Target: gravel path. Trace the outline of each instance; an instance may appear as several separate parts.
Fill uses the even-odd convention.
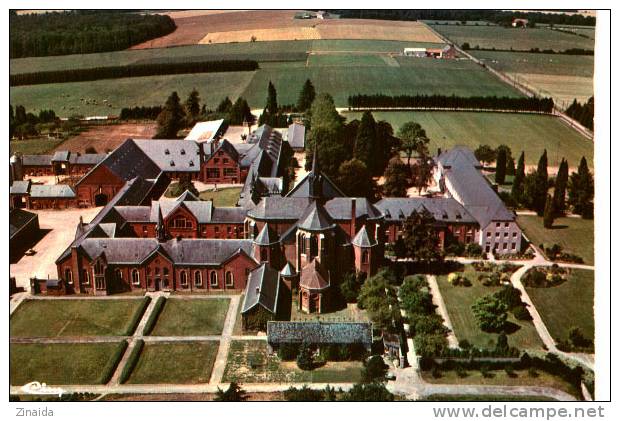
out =
[[[450,331],[447,336],[448,343],[450,348],[459,348],[458,340],[455,335],[453,326],[451,321],[444,301],[441,294],[438,286],[436,277],[433,275],[427,275],[427,279],[429,286],[431,290],[433,303],[437,306],[436,310],[444,320],[444,324]]]

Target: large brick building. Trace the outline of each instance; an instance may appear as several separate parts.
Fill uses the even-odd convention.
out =
[[[66,151],[58,151],[51,155],[25,155],[12,157],[11,163],[22,176],[59,176],[63,175],[72,176],[82,176],[105,158],[108,154],[83,154]]]

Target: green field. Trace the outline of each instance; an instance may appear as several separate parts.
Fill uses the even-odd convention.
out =
[[[185,299],[171,298],[166,301],[163,309],[151,334],[153,336],[197,336],[220,335],[222,331],[225,318],[229,307],[230,299],[226,298],[206,299],[191,298]]]
[[[410,66],[401,66],[397,67],[386,64],[382,66],[351,67],[346,65],[338,66],[322,66],[300,67],[294,63],[270,63],[258,70],[252,80],[242,94],[249,102],[252,107],[264,107],[267,84],[272,80],[277,90],[279,103],[284,104],[295,103],[302,85],[309,77],[318,92],[328,92],[333,96],[337,106],[342,107],[347,106],[347,97],[356,94],[414,95],[419,94],[439,94],[464,96],[487,95],[510,96],[519,96],[520,94],[471,62],[428,60],[420,60]]]
[[[390,121],[396,133],[403,123],[413,120],[421,124],[430,139],[429,150],[434,153],[441,147],[443,151],[456,145],[463,145],[475,149],[481,144],[487,144],[494,147],[504,144],[509,145],[516,158],[524,150],[527,165],[536,165],[540,156],[546,147],[550,166],[557,166],[563,157],[567,158],[570,166],[576,166],[583,155],[591,164],[594,150],[593,143],[555,117],[541,115],[525,114],[462,112],[431,112],[403,111],[401,112],[373,112],[375,119]],[[348,120],[361,117],[361,113],[345,112]]]
[[[561,245],[565,251],[583,257],[585,264],[594,265],[594,221],[580,218],[556,218],[552,229],[543,228],[542,217],[531,215],[519,215],[517,222],[531,242],[537,246],[543,242],[547,247],[556,244]]]
[[[270,355],[267,351],[267,345],[265,341],[257,340],[238,341],[234,340],[231,344],[228,359],[223,378],[223,382],[234,381],[241,383],[286,382],[297,382],[310,383],[315,382],[324,383],[357,382],[361,381],[362,363],[357,361],[343,362],[329,362],[322,366],[310,371],[303,371],[298,368],[295,361],[283,362],[275,355]]]
[[[381,55],[363,54],[321,54],[317,55],[310,55],[308,59],[308,65],[312,67],[333,66],[353,66],[357,67],[378,66],[382,67],[386,65],[386,62]]]
[[[92,300],[87,299],[79,300],[71,300],[56,299],[52,300],[27,300],[20,305],[10,319],[10,337],[101,336],[121,336],[133,334],[132,317],[139,309],[144,299]]]
[[[432,28],[458,45],[468,42],[472,48],[478,46],[482,48],[512,49],[517,50],[528,50],[532,48],[560,50],[564,50],[572,48],[594,49],[594,40],[545,28],[506,28],[499,26],[483,26],[431,25]]]
[[[472,55],[485,61],[490,67],[506,73],[542,96],[551,96],[561,106],[565,108],[576,98],[579,102],[583,102],[593,95],[594,56],[586,56],[551,54],[539,54],[483,51],[471,51]]]
[[[215,341],[203,342],[194,342],[186,342],[146,343],[143,349],[137,364],[127,382],[129,384],[168,384],[172,383],[189,384],[208,383],[218,349],[219,343]]]
[[[157,76],[113,79],[83,82],[22,86],[10,88],[10,104],[25,106],[27,111],[37,113],[42,109],[52,109],[60,116],[69,116],[79,114],[86,116],[103,115],[118,115],[123,107],[162,105],[173,90],[184,100],[194,87],[199,91],[202,103],[214,109],[225,96],[237,98],[254,76],[254,72],[227,72],[225,73],[209,73]],[[80,99],[96,100],[98,104],[87,104]],[[267,89],[266,83],[263,92]]]
[[[213,200],[213,205],[217,207],[234,207],[238,201],[242,187],[228,187],[226,188],[219,188],[218,191],[208,190],[200,192],[199,198],[203,200]]]
[[[106,368],[114,368],[109,365],[120,343],[105,343],[87,344],[73,343],[71,344],[10,344],[10,385],[23,385],[32,381],[36,381],[50,385],[83,384],[101,384],[104,380]]]
[[[478,298],[495,293],[500,287],[485,287],[477,280],[478,272],[473,271],[470,266],[466,266],[466,275],[472,283],[471,287],[453,286],[448,282],[447,276],[437,276],[437,282],[454,328],[454,333],[458,340],[467,339],[471,345],[483,348],[494,348],[498,334],[488,333],[481,330],[471,308],[473,304]],[[513,333],[508,334],[508,345],[521,349],[541,349],[542,343],[533,324],[529,321],[522,321],[515,319],[513,315],[509,314],[508,321],[518,326],[517,330]]]
[[[11,155],[16,154],[45,154],[51,152],[59,145],[64,142],[65,139],[49,139],[46,137],[35,138],[22,140],[11,140],[9,144],[9,150]]]
[[[527,288],[528,293],[541,316],[546,326],[555,340],[567,340],[569,331],[573,327],[579,327],[587,338],[594,339],[594,271],[573,269],[567,281],[557,286],[546,288]]]

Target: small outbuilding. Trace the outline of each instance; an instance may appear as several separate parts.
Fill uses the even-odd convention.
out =
[[[268,265],[264,263],[249,273],[241,314],[242,316],[242,326],[244,330],[261,331],[266,330],[267,322],[273,320],[277,319],[279,307],[281,278],[279,272]]]
[[[370,352],[372,344],[372,324],[360,322],[292,322],[270,321],[267,324],[267,336],[268,348],[270,352],[275,352],[281,345],[298,345],[305,343],[318,347],[326,345],[357,345]]]

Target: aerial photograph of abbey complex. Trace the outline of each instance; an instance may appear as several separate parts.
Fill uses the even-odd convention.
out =
[[[104,409],[113,402],[262,401],[371,401],[413,406],[425,403],[510,402],[607,401],[600,382],[600,337],[611,335],[595,317],[595,305],[609,299],[609,276],[598,272],[611,264],[594,251],[600,207],[595,205],[595,175],[601,162],[595,151],[595,88],[609,82],[595,79],[595,44],[599,43],[600,12],[595,10],[429,9],[161,10],[155,9],[9,10],[8,15],[9,114],[8,255],[9,263],[8,402],[23,411],[54,411],[59,403],[98,401],[90,407]]]

